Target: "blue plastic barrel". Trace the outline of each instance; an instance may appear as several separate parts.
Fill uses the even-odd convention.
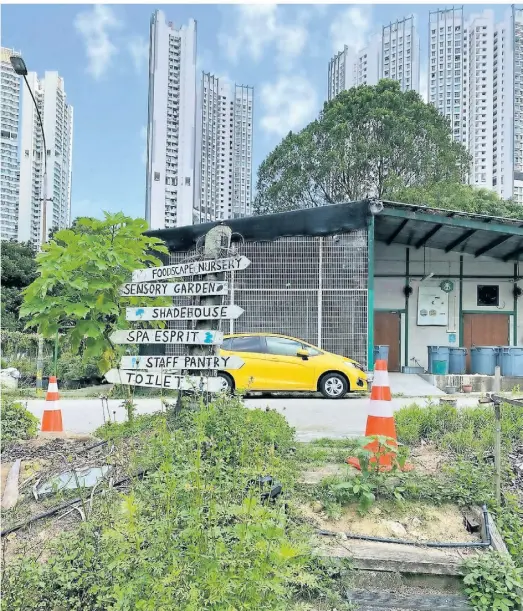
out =
[[[389,346],[387,345],[377,345],[375,346],[374,347],[374,362],[376,362],[376,360],[384,360],[388,363]]]
[[[449,368],[449,346],[428,346],[428,369],[429,373],[437,375],[447,375]]]
[[[466,361],[467,349],[463,347],[451,347],[449,353],[449,374],[458,375],[464,375],[466,372]]]
[[[475,346],[471,348],[471,374],[490,375],[494,375],[497,361],[497,355],[499,351],[498,347],[492,346]]]
[[[523,377],[523,347],[520,346],[514,347],[503,346],[499,348],[500,355],[499,360],[501,375],[513,377]]]

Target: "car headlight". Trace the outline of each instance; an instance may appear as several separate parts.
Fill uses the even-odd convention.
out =
[[[354,362],[345,360],[347,361],[344,361],[345,365],[350,368],[357,368],[356,364]]]

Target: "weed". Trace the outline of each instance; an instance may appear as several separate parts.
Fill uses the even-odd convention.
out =
[[[1,411],[0,415],[2,435],[2,443],[7,443],[19,440],[30,439],[36,435],[37,429],[39,423],[38,419],[29,412],[21,401],[17,401],[13,396],[6,392],[2,392],[1,403]]]
[[[523,588],[523,569],[516,568],[510,557],[494,552],[488,552],[472,558],[463,564],[465,574],[464,579],[467,594],[471,603],[476,611],[507,611],[518,608],[522,601],[520,592]]]

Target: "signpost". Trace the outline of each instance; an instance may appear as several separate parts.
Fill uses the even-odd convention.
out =
[[[245,257],[239,257],[219,258],[165,266],[154,268],[143,269],[134,271],[132,277],[133,282],[156,281],[196,275],[209,274],[218,274],[226,272],[243,270],[250,265],[250,260]],[[224,226],[216,226],[224,230]]]
[[[235,319],[242,315],[244,310],[238,306],[234,305],[219,305],[203,306],[181,306],[159,307],[130,307],[126,308],[126,320],[131,321],[181,320],[204,320]]]
[[[154,388],[160,388],[176,390],[218,392],[222,389],[222,381],[218,378],[191,376],[182,377],[173,373],[157,371],[152,372],[117,369],[111,369],[104,375],[109,383]]]
[[[112,344],[183,344],[189,346],[188,355],[143,356],[122,356],[119,369],[112,369],[104,375],[109,383],[146,387],[179,390],[176,411],[181,407],[181,397],[184,391],[203,392],[218,392],[223,389],[223,380],[212,375],[218,370],[238,370],[244,365],[244,361],[238,356],[219,356],[219,346],[223,341],[223,332],[218,330],[220,321],[226,319],[236,319],[245,311],[237,305],[222,304],[222,296],[228,294],[228,284],[225,280],[225,273],[242,270],[251,264],[245,256],[222,257],[229,252],[232,232],[230,227],[222,224],[212,228],[205,236],[204,260],[133,271],[132,281],[120,287],[120,295],[127,296],[159,297],[164,296],[197,298],[197,304],[169,306],[135,306],[126,308],[126,321],[195,321],[191,330],[167,329],[127,329],[115,331],[110,337]],[[167,282],[190,276],[202,276],[202,279],[183,282]],[[186,371],[191,371],[196,375],[182,376]]]
[[[237,356],[193,355],[176,356],[172,355],[158,356],[140,356],[125,356],[121,358],[120,365],[120,369],[131,370],[221,370],[235,370],[240,369],[244,364],[244,360]]]
[[[228,291],[228,284],[225,282],[216,282],[196,281],[194,282],[179,282],[175,283],[155,282],[146,282],[126,283],[120,289],[120,295],[125,296],[148,296],[152,297],[165,296],[198,296],[221,295],[226,295]]]
[[[223,340],[223,332],[212,330],[186,330],[164,329],[127,329],[115,331],[109,338],[113,344],[166,344],[215,345],[221,344]]]

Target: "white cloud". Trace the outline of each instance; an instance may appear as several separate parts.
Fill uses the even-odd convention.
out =
[[[262,84],[260,96],[263,109],[263,115],[261,121],[262,128],[269,134],[274,134],[280,137],[284,136],[290,131],[296,131],[304,127],[313,117],[317,110],[317,95],[314,87],[308,79],[300,75],[290,76],[281,74],[276,82]]]
[[[106,5],[96,5],[91,9],[80,13],[75,17],[74,26],[83,39],[84,44],[86,48],[86,53],[88,61],[87,72],[97,80],[101,78],[109,68],[113,58],[118,53],[118,49],[110,37],[112,32],[120,29],[123,25],[121,21],[117,18],[112,8]]]
[[[284,62],[288,67],[291,61],[300,55],[304,49],[308,38],[308,32],[304,24],[297,21],[284,22],[282,9],[273,4],[255,5],[241,5],[236,8],[236,21],[233,34],[220,34],[219,40],[230,60],[236,63],[245,52],[255,61],[259,61],[268,47],[273,46],[277,48],[277,58],[280,63]]]
[[[132,58],[136,71],[141,73],[143,67],[147,66],[149,59],[149,43],[141,36],[134,36],[128,41],[127,46],[128,50]]]
[[[142,147],[143,145],[142,151],[141,160],[144,165],[147,163],[147,126],[142,126],[140,130],[140,138],[142,141]]]
[[[345,44],[354,51],[358,51],[366,46],[368,36],[371,26],[371,11],[370,7],[359,7],[351,6],[336,15],[330,26],[330,33],[333,53],[337,53],[342,50]]]

